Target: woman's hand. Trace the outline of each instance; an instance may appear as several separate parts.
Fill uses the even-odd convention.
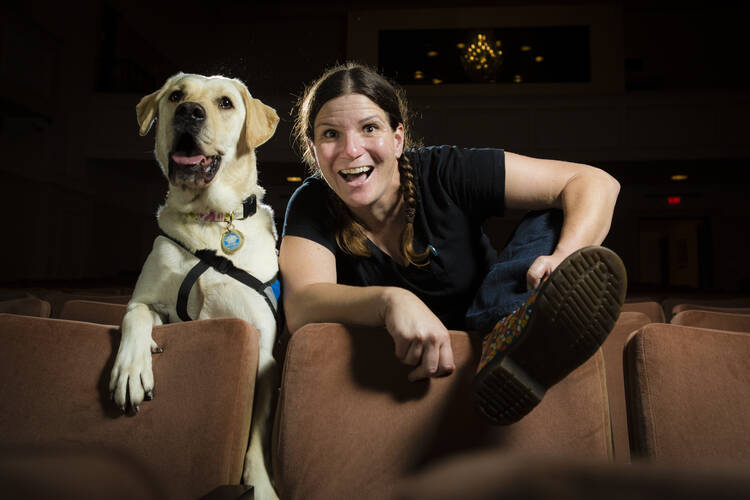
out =
[[[551,255],[543,255],[536,258],[529,268],[526,275],[527,285],[527,289],[533,289],[537,288],[543,279],[549,276],[568,255],[569,254],[557,250]]]
[[[390,287],[385,290],[384,325],[394,340],[396,356],[402,363],[416,367],[408,376],[409,381],[414,381],[432,377],[444,376],[453,372],[455,368],[452,349],[448,332],[444,325],[416,295],[402,288]]]

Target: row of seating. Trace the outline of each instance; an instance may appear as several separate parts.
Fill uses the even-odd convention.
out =
[[[656,297],[643,297],[635,296],[627,298],[623,310],[635,310],[646,313],[656,322],[670,321],[675,315],[685,310],[701,310],[742,314],[750,314],[750,296],[736,296],[720,295],[712,296],[704,294],[697,295],[671,296],[671,295]]]
[[[25,292],[16,293],[17,297],[3,300],[0,294],[0,312],[42,317],[55,317],[99,323],[119,325],[130,297],[129,291],[123,289],[77,290],[48,290],[38,289]],[[750,298],[718,299],[703,299],[684,302],[679,299],[668,297],[659,302],[654,300],[629,300],[623,305],[622,312],[639,312],[645,314],[653,323],[668,323],[711,328],[712,322],[721,321],[714,328],[735,331],[743,331],[742,316],[750,314]],[[684,315],[685,311],[708,311],[721,314],[712,314],[706,315],[694,312]]]
[[[537,409],[515,425],[497,428],[486,424],[471,406],[470,388],[479,350],[479,339],[465,332],[451,332],[457,371],[452,376],[413,384],[406,381],[408,370],[393,357],[391,340],[383,331],[332,324],[310,324],[286,339],[272,448],[275,482],[281,498],[513,498],[523,491],[528,498],[599,498],[618,486],[621,498],[653,498],[676,495],[688,498],[743,498],[750,495],[750,334],[750,315],[741,307],[725,310],[706,310],[712,305],[680,305],[667,324],[663,302],[635,301],[626,303],[614,329],[600,351],[549,392]],[[155,400],[141,406],[140,415],[121,415],[108,398],[106,384],[116,351],[124,305],[68,297],[54,319],[0,313],[0,397],[10,410],[0,417],[0,471],[13,456],[70,457],[73,444],[73,456],[87,464],[95,452],[99,465],[85,487],[110,492],[129,476],[140,475],[153,498],[197,498],[204,494],[241,496],[240,474],[248,432],[254,368],[257,361],[257,332],[241,320],[221,319],[157,326],[153,335],[166,352],[154,356]],[[18,465],[14,467],[18,491],[48,487],[60,491],[60,477],[45,475],[27,461],[37,479],[24,482]],[[108,456],[121,474],[101,475]]]
[[[56,289],[35,288],[23,290],[0,289],[0,313],[8,313],[44,317],[63,317],[63,308],[79,301],[126,305],[130,299],[132,290],[125,288],[73,289]],[[81,307],[75,303],[73,307]],[[112,324],[120,325],[119,321]]]

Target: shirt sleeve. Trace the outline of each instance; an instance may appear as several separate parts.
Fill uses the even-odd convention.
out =
[[[332,253],[336,254],[335,227],[333,217],[328,207],[328,201],[327,186],[323,180],[316,177],[309,177],[292,195],[287,206],[282,233],[282,237],[287,235],[305,238],[320,244],[329,249]]]
[[[452,146],[438,146],[415,150],[413,158],[422,165],[422,170],[429,168],[442,189],[464,212],[483,218],[491,216],[503,216],[505,206],[505,164],[504,150],[488,148],[460,148]]]

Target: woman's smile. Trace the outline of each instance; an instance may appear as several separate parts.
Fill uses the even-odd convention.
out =
[[[373,170],[373,167],[367,166],[361,167],[356,167],[339,171],[339,175],[344,178],[345,182],[355,185],[360,185],[366,181],[369,177]]]

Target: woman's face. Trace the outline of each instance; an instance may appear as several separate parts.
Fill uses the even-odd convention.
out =
[[[388,210],[398,203],[400,182],[397,161],[403,150],[404,133],[402,124],[392,131],[385,111],[368,98],[360,94],[348,94],[330,100],[321,107],[313,123],[314,138],[313,142],[317,166],[328,184],[347,206],[353,209],[367,208],[371,211],[378,209]]]

